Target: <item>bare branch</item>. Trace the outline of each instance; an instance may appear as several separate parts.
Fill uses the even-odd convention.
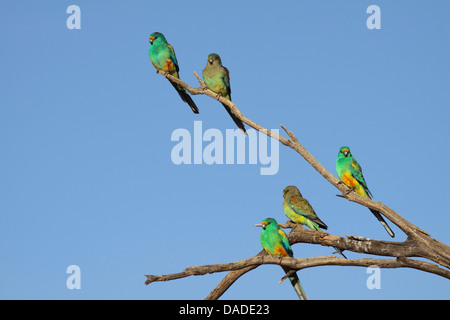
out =
[[[157,73],[161,74],[171,81],[181,86],[187,90],[190,94],[194,95],[203,94],[208,96],[218,101],[227,105],[231,110],[234,115],[246,124],[263,133],[277,140],[286,145],[288,145],[288,139],[285,138],[269,130],[246,118],[240,111],[233,102],[213,92],[206,87],[203,82],[198,75],[194,72],[202,87],[196,88],[190,86],[166,72],[161,70],[157,70]]]
[[[313,267],[329,265],[340,266],[359,266],[363,267],[376,266],[380,268],[395,268],[408,267],[436,274],[446,278],[450,279],[450,271],[441,268],[433,264],[427,262],[414,260],[402,257],[394,259],[377,259],[369,258],[348,260],[343,258],[332,256],[325,256],[306,258],[277,257],[266,254],[264,255],[257,255],[253,257],[230,263],[216,264],[188,267],[183,272],[165,275],[146,275],[147,278],[146,285],[156,281],[165,281],[183,278],[185,277],[203,275],[220,272],[241,270],[248,267],[257,267],[264,264],[276,264],[294,270],[300,270]]]

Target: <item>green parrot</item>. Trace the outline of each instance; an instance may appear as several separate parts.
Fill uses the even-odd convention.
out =
[[[283,191],[284,200],[283,201],[283,209],[286,215],[291,221],[308,226],[310,229],[314,230],[321,231],[319,228],[328,229],[327,225],[319,219],[314,210],[308,201],[309,200],[304,199],[301,194],[297,187],[293,186],[287,186]]]
[[[167,72],[176,78],[180,79],[179,74],[179,68],[178,64],[173,47],[169,44],[163,34],[157,32],[153,32],[149,37],[150,47],[149,52],[149,56],[152,63],[155,68]],[[194,113],[198,114],[199,110],[198,108],[186,90],[180,86],[174,83],[169,80],[170,82],[178,93],[183,101],[189,105]]]
[[[219,55],[211,52],[208,56],[206,67],[204,68],[202,73],[203,75],[204,81],[208,88],[212,91],[231,101],[231,93],[229,73],[228,69],[222,65],[221,59]],[[243,122],[235,116],[227,105],[222,104],[225,108],[237,126],[246,134],[246,131]]]
[[[262,228],[260,238],[261,244],[264,250],[269,254],[274,256],[293,257],[293,252],[286,235],[284,231],[280,228],[276,220],[272,218],[268,218],[263,220],[261,224],[254,225]],[[306,300],[308,299],[301,285],[298,277],[296,273],[293,273],[293,275],[289,277],[291,283],[300,299],[301,300]],[[290,271],[290,269],[283,267],[283,269],[286,273]]]
[[[321,221],[310,204],[308,200],[304,198],[296,186],[287,186],[283,191],[284,200],[283,201],[283,209],[286,215],[292,222],[302,224],[308,226],[311,230],[321,231],[320,227],[321,228],[326,230],[329,227],[322,221]],[[347,259],[342,250],[335,248],[345,259]]]
[[[367,184],[363,176],[361,167],[354,157],[352,155],[348,146],[342,146],[339,151],[336,163],[336,171],[340,180],[347,186],[360,195],[367,198],[371,199],[372,195],[367,186]],[[378,211],[371,209],[369,209],[381,223],[391,237],[395,237],[394,233]]]

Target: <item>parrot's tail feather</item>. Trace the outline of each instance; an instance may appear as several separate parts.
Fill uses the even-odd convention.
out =
[[[290,281],[292,285],[300,300],[308,300],[308,298],[304,290],[301,285],[300,281],[297,274],[295,273],[293,273],[289,278]],[[285,272],[287,273],[291,270],[290,269],[282,267]]]
[[[176,84],[172,82],[170,82],[176,90],[183,101],[189,105],[194,113],[197,114],[199,114],[199,110],[198,108],[190,96],[186,91],[184,88],[181,88]]]
[[[395,236],[394,232],[393,232],[384,219],[378,211],[370,209],[370,210],[375,216],[383,226],[388,233],[393,239]]]
[[[289,281],[290,280],[293,287],[299,297],[300,300],[308,300],[308,297],[307,297],[305,292],[302,287],[298,277],[297,274],[293,274],[293,276],[289,277]]]
[[[313,222],[317,223],[319,227],[325,230],[329,229],[328,228],[328,226],[322,221],[318,218]],[[321,231],[319,228],[318,231]]]
[[[242,131],[245,135],[248,135],[244,126],[244,123],[233,114],[230,109],[227,105],[223,104],[223,105],[235,123]]]

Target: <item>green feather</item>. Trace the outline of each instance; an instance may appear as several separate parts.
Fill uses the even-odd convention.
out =
[[[340,180],[346,183],[346,179],[343,178],[347,175],[352,177],[356,180],[356,184],[352,185],[346,184],[346,185],[360,195],[370,199],[373,197],[368,187],[363,175],[361,166],[357,161],[352,155],[348,146],[344,146],[340,148],[336,162],[336,171]],[[380,212],[372,209],[369,209],[380,222],[391,237],[395,237],[395,235],[382,216]]]
[[[202,73],[204,81],[208,88],[212,91],[231,101],[231,91],[229,73],[228,69],[222,65],[221,59],[219,55],[213,53],[208,56],[206,67],[204,68]],[[232,113],[230,108],[226,104],[222,104],[230,116],[238,127],[246,134],[245,126],[244,126],[243,122]]]
[[[286,256],[293,257],[293,252],[286,235],[281,229],[278,224],[276,220],[272,218],[268,218],[262,221],[262,228],[260,238],[261,244],[267,253],[276,256]],[[290,281],[295,291],[301,300],[306,300],[308,299],[300,283],[300,281],[296,273],[293,273],[289,278]],[[291,270],[283,267],[282,267],[287,274]]]
[[[153,32],[149,37],[150,43],[149,56],[151,61],[155,68],[168,72],[173,76],[180,79],[179,74],[179,68],[177,59],[173,47],[168,44],[166,39],[163,34],[157,32]],[[182,87],[174,83],[169,80],[183,101],[189,105],[194,113],[198,114],[199,112],[198,108],[186,90]]]

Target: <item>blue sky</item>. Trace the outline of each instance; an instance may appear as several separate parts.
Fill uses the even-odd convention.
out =
[[[381,201],[442,242],[449,244],[449,98],[449,1],[340,1],[232,1],[224,2],[82,1],[1,1],[0,19],[2,50],[0,86],[0,299],[203,299],[226,274],[215,274],[144,286],[145,274],[176,273],[188,266],[230,262],[253,256],[260,251],[259,229],[252,226],[270,216],[283,223],[287,220],[281,208],[283,187],[296,184],[334,235],[348,234],[386,240],[390,238],[368,209],[334,196],[339,192],[290,148],[279,146],[279,169],[276,175],[259,175],[262,164],[174,165],[170,154],[176,143],[170,137],[177,128],[193,132],[194,120],[202,120],[203,130],[234,128],[234,124],[218,102],[205,96],[193,96],[201,112],[195,116],[164,77],[156,74],[148,58],[148,35],[156,30],[163,33],[176,51],[182,80],[197,87],[194,70],[200,75],[209,53],[216,52],[230,71],[233,101],[247,117],[272,130],[282,124],[294,132],[301,143],[333,174],[338,148],[347,144],[363,168],[368,185],[377,201]],[[450,282],[444,278],[410,269],[382,270],[380,290],[368,290],[366,268],[324,267],[303,270],[298,274],[310,299],[450,299]],[[283,274],[280,266],[262,266],[238,280],[222,298],[227,299],[297,299],[288,282],[277,284]],[[334,249],[297,243],[293,248],[296,257],[329,255]],[[73,3],[81,8],[81,30],[68,30],[66,8]],[[381,8],[381,30],[368,30],[366,7],[374,4]],[[66,268],[77,264],[81,270],[81,290],[68,290]],[[397,241],[405,240],[404,234],[393,225]],[[348,258],[363,257],[348,251]]]

